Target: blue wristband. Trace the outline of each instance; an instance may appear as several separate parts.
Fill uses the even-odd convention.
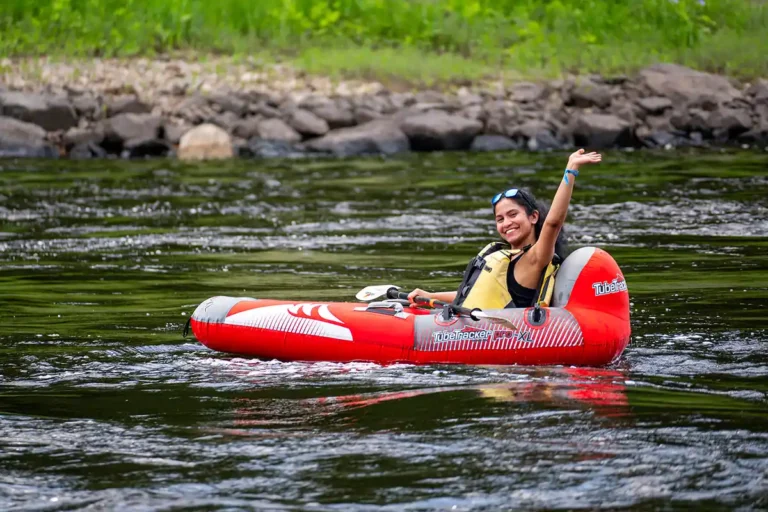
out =
[[[569,182],[568,178],[568,174],[571,174],[578,178],[579,172],[578,170],[574,170],[568,169],[566,168],[564,172],[564,178],[563,178],[566,184],[570,183]]]

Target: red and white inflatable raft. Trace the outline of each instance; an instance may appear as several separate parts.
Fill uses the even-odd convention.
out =
[[[373,303],[314,303],[217,296],[200,303],[190,319],[191,330],[199,341],[213,350],[267,359],[290,361],[326,361],[341,362],[364,361],[386,364],[399,362],[410,363],[500,364],[600,366],[610,363],[621,355],[630,338],[629,297],[625,280],[617,264],[607,252],[587,246],[572,253],[563,263],[557,275],[552,307],[542,308],[543,315],[534,315],[533,308],[494,310],[485,312],[508,319],[505,324],[456,316],[446,321],[439,311],[404,306],[396,301]]]

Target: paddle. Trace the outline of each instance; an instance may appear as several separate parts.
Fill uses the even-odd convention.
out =
[[[502,324],[513,329],[518,329],[509,319],[501,316],[493,315],[484,312],[478,308],[471,309],[453,305],[446,302],[419,296],[415,296],[414,303],[428,305],[433,308],[447,308],[453,313],[463,316],[467,316],[476,321],[483,320],[487,320],[493,323]],[[357,300],[368,301],[381,297],[383,295],[390,299],[408,300],[408,293],[398,291],[399,287],[391,285],[379,285],[366,287],[356,295]]]

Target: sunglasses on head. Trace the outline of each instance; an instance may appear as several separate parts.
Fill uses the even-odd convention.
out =
[[[492,199],[491,203],[493,208],[502,198],[509,198],[518,197],[528,206],[532,209],[535,209],[531,202],[527,197],[523,191],[517,188],[512,188],[502,192],[496,194]]]

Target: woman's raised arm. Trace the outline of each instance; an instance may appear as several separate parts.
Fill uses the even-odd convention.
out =
[[[554,254],[555,243],[565,221],[573,188],[581,166],[601,162],[602,156],[595,152],[586,153],[584,149],[580,149],[570,155],[565,172],[554,198],[547,217],[544,222],[538,239],[530,251],[535,262],[545,264],[550,262]]]

